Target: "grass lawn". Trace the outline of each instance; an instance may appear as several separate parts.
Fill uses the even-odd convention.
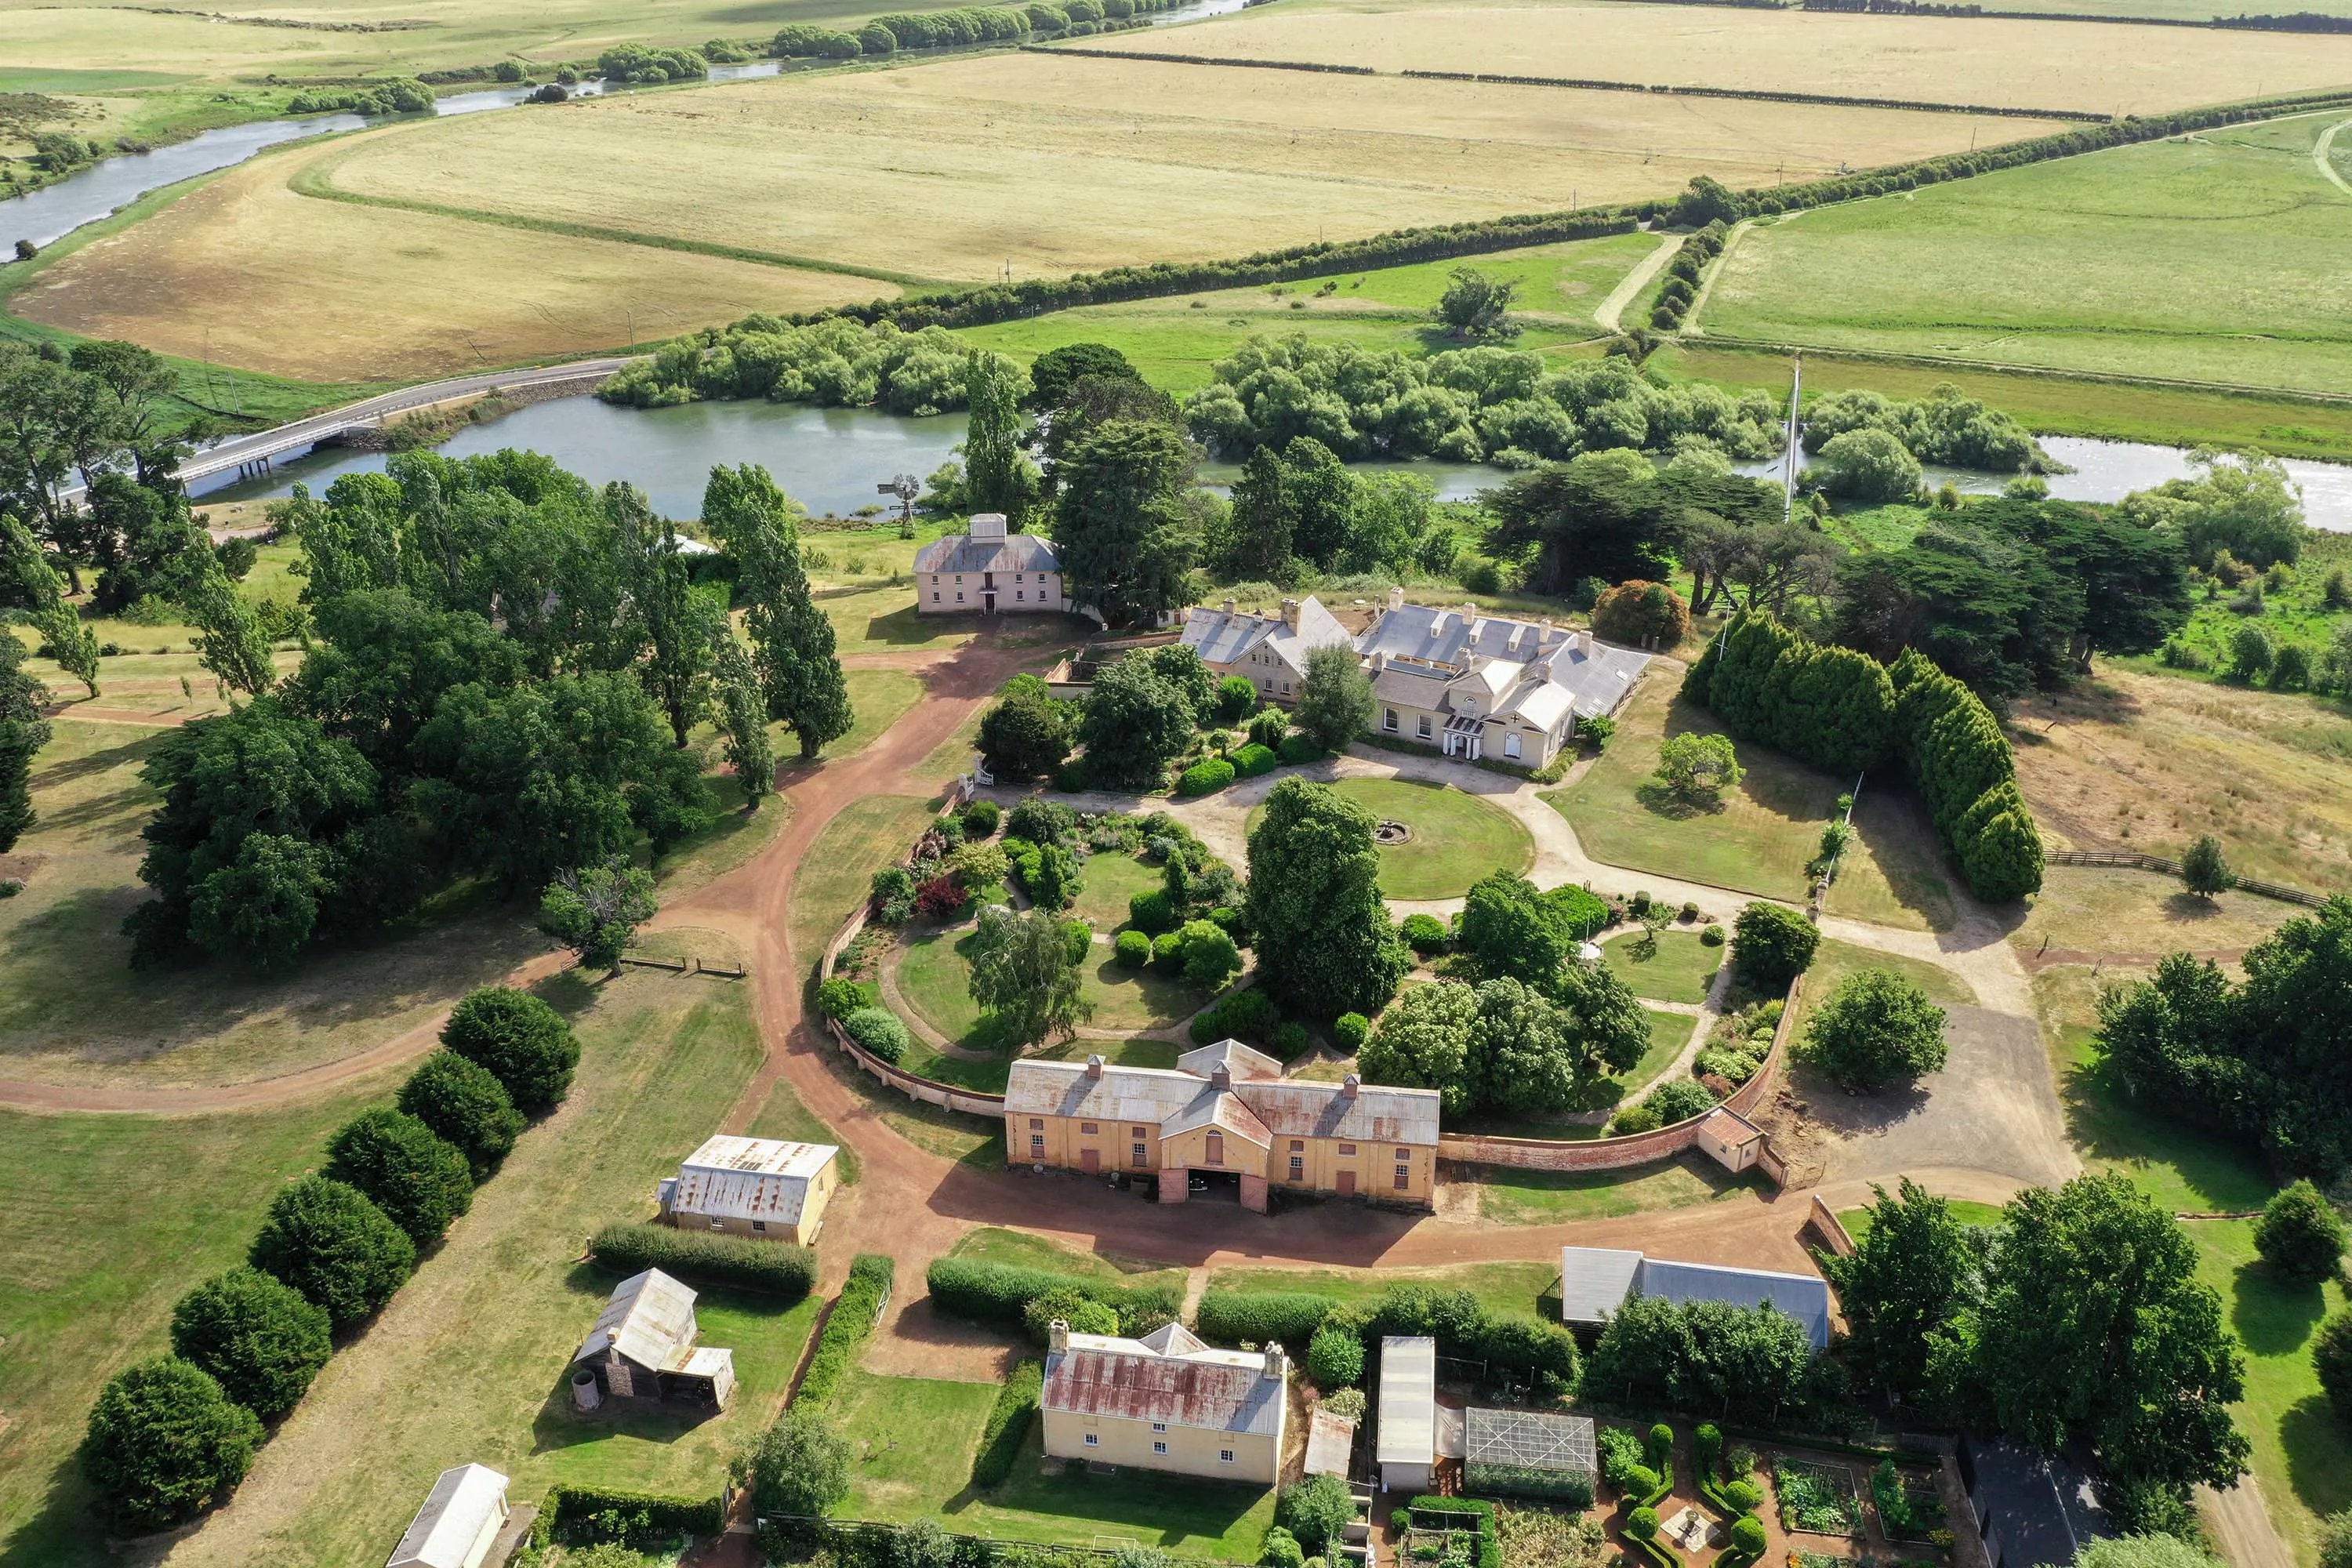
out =
[[[541,990],[578,1027],[583,1054],[571,1099],[534,1129],[380,1319],[345,1346],[263,1453],[231,1509],[176,1550],[184,1562],[244,1565],[265,1562],[373,1568],[453,1452],[465,1452],[515,1477],[517,1498],[529,1500],[556,1479],[583,1479],[668,1492],[717,1488],[730,1453],[773,1414],[817,1310],[706,1293],[700,1310],[705,1342],[734,1348],[741,1390],[728,1414],[695,1426],[670,1417],[587,1422],[571,1415],[563,1394],[564,1365],[614,1281],[578,1261],[583,1238],[605,1221],[647,1215],[654,1182],[724,1118],[762,1057],[745,990],[653,970],[592,985],[566,973]],[[47,1280],[41,1302],[7,1312],[12,1325],[50,1318],[88,1347],[59,1342],[0,1366],[41,1366],[76,1423],[89,1394],[58,1368],[106,1372],[156,1349],[170,1300],[194,1279],[230,1262],[278,1181],[317,1163],[325,1133],[353,1107],[349,1101],[212,1122],[64,1119],[10,1127],[12,1151],[49,1145],[82,1179],[17,1158],[10,1177],[37,1183],[15,1207],[18,1255],[80,1259],[81,1278]],[[72,1483],[16,1540],[28,1563],[105,1562],[101,1539],[79,1517]],[[12,1467],[37,1504],[71,1429],[51,1434],[50,1458]],[[649,938],[656,952],[689,938],[708,950],[708,932]],[[94,1248],[95,1233],[152,1242]],[[388,1099],[398,1074],[368,1085],[372,1100]],[[102,1206],[59,1198],[103,1194]]]
[[[968,1486],[971,1460],[998,1391],[998,1384],[914,1377],[880,1376],[860,1371],[852,1373],[835,1399],[836,1430],[850,1445],[852,1490],[838,1512],[856,1519],[899,1521],[940,1515]]]
[[[851,668],[844,673],[855,719],[850,731],[824,747],[823,756],[835,759],[854,755],[865,749],[915,706],[924,692],[919,679],[901,670]],[[799,765],[797,742],[780,734],[775,743],[787,769]]]
[[[1772,897],[1798,900],[1806,891],[1805,866],[1817,853],[1821,833],[1852,781],[1832,779],[1761,744],[1740,742],[1737,751],[1746,776],[1713,810],[1696,809],[1669,796],[1654,778],[1663,739],[1673,732],[1719,733],[1722,729],[1704,708],[1676,700],[1680,678],[1669,669],[1654,669],[1619,715],[1617,734],[1582,778],[1545,796],[1571,823],[1587,852],[1611,864]],[[1931,930],[1948,917],[1949,893],[1933,843],[1888,790],[1866,790],[1855,814],[1860,847],[1847,858],[1831,900],[1835,912],[1874,922]]]
[[[1751,229],[1727,258],[1703,317],[1707,331],[1778,342],[1934,355],[1970,361],[2306,390],[2339,390],[2352,373],[2352,288],[2326,260],[2352,243],[2352,205],[2314,163],[2317,136],[2343,115],[2333,111],[2115,149],[1822,210]]]
[[[1844,981],[1861,972],[1875,970],[1890,971],[1918,984],[1937,1005],[1975,1005],[1975,996],[1963,980],[1940,967],[1904,955],[1887,953],[1825,938],[1819,945],[1812,965],[1805,972],[1803,989],[1798,1003],[1795,1028],[1800,1028]]]
[[[1127,925],[1129,900],[1134,895],[1162,887],[1162,869],[1145,861],[1140,855],[1110,851],[1094,853],[1085,860],[1081,872],[1083,887],[1072,907],[1072,913],[1089,921],[1097,933],[1108,933]]]
[[[1954,1217],[1966,1226],[1990,1226],[2002,1223],[2002,1211],[2000,1206],[1966,1200],[1947,1200],[1948,1207]],[[1868,1206],[1838,1211],[1837,1218],[1858,1244],[1867,1238],[1872,1226],[1872,1212]]]
[[[919,764],[907,772],[908,779],[945,785],[970,770],[978,746],[978,731],[986,711],[987,704],[976,708],[949,738],[940,743]]]
[[[1732,1176],[1711,1161],[1688,1152],[1671,1161],[1636,1170],[1569,1173],[1490,1169],[1478,1178],[1480,1215],[1500,1224],[1541,1225],[1679,1208],[1738,1196],[1755,1188],[1756,1182]]]
[[[1136,971],[1119,966],[1105,944],[1097,944],[1082,976],[1081,994],[1096,1005],[1091,1026],[1104,1028],[1160,1029],[1181,1024],[1214,1000],[1215,994],[1152,970]]]
[[[915,607],[915,590],[910,584],[894,583],[875,587],[850,583],[814,590],[812,597],[835,627],[837,653],[844,655],[892,652],[919,647],[955,647],[966,643],[982,628],[978,616],[919,616]]]
[[[1468,1289],[1490,1310],[1522,1317],[1544,1317],[1538,1298],[1556,1291],[1560,1269],[1556,1260],[1549,1262],[1505,1262],[1444,1268],[1313,1269],[1222,1268],[1211,1273],[1209,1289],[1253,1291],[1306,1291],[1350,1303],[1369,1303],[1402,1284],[1424,1284],[1438,1288]]]
[[[1601,945],[1607,965],[1641,997],[1665,1002],[1697,1004],[1704,1001],[1728,945],[1706,946],[1694,931],[1667,931],[1657,934],[1655,954],[1644,955],[1639,952],[1640,933],[1614,938]]]
[[[833,934],[866,897],[872,875],[905,853],[935,816],[929,799],[907,795],[877,795],[852,802],[821,830],[803,861],[793,887],[790,935],[796,961],[812,967]]]
[[[2341,1283],[2306,1287],[2280,1280],[2257,1260],[2249,1220],[2183,1221],[2200,1254],[2200,1276],[2221,1296],[2227,1323],[2245,1346],[2247,1394],[2232,1414],[2253,1445],[2252,1465],[2274,1524],[2305,1568],[2315,1561],[2315,1528],[2320,1517],[2352,1505],[2352,1433],[2328,1411],[2309,1362],[2308,1339],[2325,1314],[2347,1304]],[[2097,983],[2087,969],[2065,965],[2035,976],[2036,999],[2066,1104],[2070,1134],[2091,1169],[2122,1172],[2162,1205],[2178,1212],[2245,1212],[2259,1208],[2277,1188],[2263,1163],[2242,1145],[2157,1115],[2125,1098],[2091,1047]],[[2126,982],[2135,973],[2109,970],[2104,979]]]
[[[1524,875],[1534,864],[1534,845],[1528,832],[1503,809],[1449,785],[1412,779],[1350,779],[1337,780],[1327,787],[1372,811],[1381,819],[1402,822],[1413,834],[1407,843],[1380,847],[1381,891],[1388,899],[1411,901],[1462,897],[1475,881],[1499,868]],[[1247,821],[1253,828],[1265,807],[1254,807]]]
[[[1185,1282],[1186,1270],[1102,1253],[1081,1251],[1040,1236],[993,1226],[981,1226],[965,1233],[951,1249],[951,1256],[984,1262],[1034,1268],[1109,1283],[1139,1286],[1172,1285],[1181,1289]]]
[[[2203,952],[2252,946],[2263,941],[2287,921],[2310,911],[2300,906],[2244,892],[2228,892],[2210,900],[2188,892],[2175,878],[2130,868],[2055,866],[2047,868],[2042,891],[2033,898],[2025,920],[2010,935],[2011,945],[2029,952],[2047,946],[2092,952],[2164,952],[2184,949]]]
[[[969,945],[976,934],[971,927],[919,931],[907,939],[897,982],[910,1008],[932,1027],[967,1048],[994,1052],[1003,1048],[995,1030],[969,994]],[[1180,1021],[1205,1004],[1207,998],[1180,980],[1120,968],[1099,943],[1081,983],[1084,994],[1097,1004],[1094,1025],[1106,1027],[1155,1027]],[[1002,1092],[1010,1069],[1010,1057],[974,1061],[938,1052],[918,1038],[901,1063],[908,1071],[985,1092]],[[1156,1038],[1120,1042],[1073,1039],[1042,1054],[1077,1060],[1095,1051],[1129,1065],[1171,1068],[1180,1046]]]

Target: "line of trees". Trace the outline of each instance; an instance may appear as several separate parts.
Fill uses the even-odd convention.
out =
[[[1971,104],[1948,101],[1810,93],[1799,91],[1685,85],[1643,84],[1623,81],[1407,68],[1399,73],[1407,78],[1563,88],[1583,90],[1620,91],[1816,104],[1826,106],[1889,109],[1986,116],[2099,122],[2108,118],[2090,111]],[[1258,64],[1270,62],[1219,60],[1214,64]]]
[[[100,1391],[89,1419],[79,1459],[105,1510],[138,1530],[166,1529],[221,1500],[244,1477],[270,1425],[291,1412],[334,1352],[336,1336],[355,1331],[386,1304],[507,1154],[531,1116],[552,1110],[567,1095],[580,1048],[568,1022],[540,998],[504,988],[484,988],[463,999],[441,1031],[442,1049],[427,1058],[400,1089],[396,1106],[364,1110],[330,1138],[324,1172],[292,1182],[272,1203],[245,1264],[198,1284],[173,1307],[170,1352],[118,1373]]]

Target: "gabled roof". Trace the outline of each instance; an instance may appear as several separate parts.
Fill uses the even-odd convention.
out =
[[[1381,1344],[1376,1460],[1379,1464],[1427,1465],[1434,1460],[1437,1446],[1435,1399],[1436,1341],[1429,1336],[1385,1336]]]
[[[1303,1136],[1430,1145],[1438,1142],[1441,1095],[1436,1090],[1364,1086],[1296,1079],[1232,1077],[1230,1091],[1216,1090],[1196,1071],[1103,1066],[1099,1078],[1090,1075],[1088,1064],[1030,1059],[1013,1064],[1004,1093],[1007,1115],[1052,1115],[1157,1127],[1166,1136],[1213,1123],[1261,1145],[1274,1136]]]
[[[1386,611],[1355,643],[1360,652],[1369,657],[1375,653],[1455,667],[1457,672],[1478,658],[1494,658],[1522,664],[1532,661],[1542,651],[1568,639],[1569,629],[1488,615],[1470,607],[1443,608],[1408,604]]]
[[[469,1557],[488,1529],[503,1517],[502,1502],[509,1478],[482,1465],[471,1463],[443,1471],[387,1562],[387,1568],[467,1568]]]
[[[719,1135],[712,1137],[684,1161],[668,1201],[674,1209],[691,1214],[798,1223],[804,1211],[812,1181],[838,1155],[835,1146]]]
[[[1611,714],[1624,700],[1653,656],[1590,638],[1578,638],[1557,650],[1550,658],[1546,675],[1549,683],[1566,690],[1573,700],[1576,712],[1582,715]]]
[[[1297,603],[1297,624],[1295,629],[1279,617],[1244,612],[1196,608],[1188,613],[1181,637],[1183,646],[1194,647],[1205,663],[1222,667],[1233,665],[1259,647],[1279,657],[1293,671],[1304,674],[1308,654],[1318,647],[1352,645],[1351,634],[1311,595]]]
[[[1278,1136],[1304,1136],[1431,1145],[1438,1142],[1441,1095],[1437,1090],[1360,1085],[1351,1096],[1346,1085],[1321,1081],[1285,1079],[1274,1082],[1238,1082],[1234,1089],[1269,1131]]]
[[[1225,1067],[1234,1079],[1281,1078],[1284,1063],[1232,1037],[1186,1051],[1176,1059],[1178,1070],[1207,1079],[1217,1067]]]
[[[1673,1301],[1712,1300],[1744,1306],[1771,1305],[1805,1328],[1815,1349],[1825,1348],[1829,1338],[1830,1299],[1827,1282],[1819,1277],[1656,1258],[1624,1250],[1567,1247],[1562,1249],[1561,1297],[1563,1320],[1575,1324],[1601,1322],[1633,1294],[1658,1297]]]
[[[1142,1341],[1070,1332],[1066,1350],[1048,1354],[1042,1399],[1046,1409],[1129,1420],[1151,1421],[1221,1432],[1270,1436],[1281,1429],[1288,1378],[1268,1375],[1264,1353],[1191,1348],[1163,1352]]]
[[[919,573],[971,573],[989,571],[1021,571],[1060,572],[1057,550],[1052,542],[1029,532],[997,538],[976,538],[969,534],[947,535],[926,545],[916,555],[912,570]]]
[[[1106,1066],[1099,1078],[1089,1076],[1087,1063],[1025,1059],[1012,1064],[1004,1094],[1005,1112],[1097,1119],[1101,1121],[1158,1125],[1185,1109],[1202,1091],[1203,1080],[1193,1074],[1171,1070]]]
[[[1563,1321],[1572,1324],[1597,1324],[1618,1309],[1633,1289],[1643,1259],[1640,1251],[1570,1246],[1562,1247],[1560,1291]]]
[[[1434,710],[1444,705],[1447,691],[1447,673],[1442,670],[1389,664],[1373,677],[1374,696],[1383,701]]]
[[[614,1290],[605,1308],[574,1357],[574,1362],[602,1355],[609,1346],[633,1363],[652,1370],[670,1370],[684,1364],[690,1353],[696,1332],[693,1307],[698,1293],[659,1269],[648,1269],[622,1281]]]
[[[1161,1135],[1171,1137],[1211,1126],[1262,1148],[1271,1148],[1272,1133],[1234,1091],[1204,1088],[1203,1091],[1182,1110],[1161,1124]]]

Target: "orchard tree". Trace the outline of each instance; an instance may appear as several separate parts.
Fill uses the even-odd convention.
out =
[[[1295,1011],[1323,1018],[1351,1011],[1371,1016],[1390,1001],[1412,961],[1389,917],[1379,885],[1379,859],[1374,839],[1378,821],[1368,809],[1325,786],[1294,777],[1281,781],[1267,797],[1263,816],[1248,836],[1248,907],[1263,984]]]
[[[1823,1258],[1823,1269],[1837,1291],[1849,1323],[1848,1355],[1858,1374],[1875,1386],[1915,1402],[1927,1391],[1930,1348],[1963,1311],[1979,1301],[1986,1249],[1952,1213],[1948,1203],[1905,1176],[1895,1197],[1874,1184],[1869,1226],[1853,1255]]]
[[[440,1138],[421,1119],[394,1109],[379,1108],[362,1112],[337,1131],[329,1143],[325,1174],[363,1193],[420,1247],[436,1241],[470,1205],[474,1184],[465,1152]]]
[[[108,1508],[139,1531],[160,1531],[190,1519],[229,1491],[243,1479],[265,1435],[259,1419],[252,1411],[230,1399],[214,1377],[183,1359],[164,1357],[133,1365],[106,1384],[93,1408],[80,1454],[82,1469]]]
[[[434,1051],[404,1085],[397,1099],[398,1109],[425,1123],[436,1134],[464,1152],[476,1181],[486,1178],[512,1149],[526,1123],[501,1082],[486,1068],[451,1050]]]
[[[174,1306],[171,1326],[173,1353],[213,1376],[231,1398],[268,1421],[289,1413],[332,1354],[331,1326],[326,1311],[273,1276],[246,1265],[218,1275],[192,1289]]]
[[[2271,1197],[2253,1230],[2257,1251],[2272,1270],[2284,1278],[2302,1282],[2338,1279],[2347,1241],[2347,1226],[2326,1197],[2307,1178],[2293,1184]]]
[[[1018,912],[998,904],[982,911],[972,944],[969,989],[973,1001],[989,1015],[1001,1041],[1015,1053],[1056,1037],[1068,1037],[1093,1016],[1093,1005],[1081,994],[1081,968],[1072,956],[1064,921],[1042,909]]]
[[[576,954],[582,966],[619,973],[625,950],[635,944],[635,929],[656,913],[658,908],[652,874],[614,855],[601,864],[580,871],[562,871],[543,892],[540,914],[540,929]]]
[[[1898,1079],[1913,1079],[1941,1068],[1948,1051],[1943,1034],[1947,1016],[1916,983],[1887,970],[1866,970],[1845,980],[1809,1021],[1806,1027],[1805,1052],[1809,1059],[1844,1083],[1873,1089]]]
[[[1002,777],[1025,779],[1053,773],[1069,753],[1074,740],[1071,705],[1053,697],[1045,682],[1036,675],[1023,673],[1009,680],[999,701],[982,715],[977,743],[991,773]]]
[[[488,1069],[507,1090],[517,1109],[528,1117],[551,1110],[566,1096],[581,1050],[570,1024],[541,997],[507,987],[482,987],[458,1003],[441,1032],[441,1043],[451,1051]]]
[[[787,723],[798,737],[802,758],[813,760],[825,744],[847,733],[855,721],[831,623],[812,602],[796,524],[801,510],[779,488],[764,468],[748,463],[735,468],[715,466],[705,489],[701,521],[723,542],[739,564],[738,595],[746,607],[745,621],[771,717]]]
[[[2221,841],[2210,834],[2199,837],[2181,859],[2181,875],[2187,889],[2209,900],[2235,886],[2237,878],[2229,866]]]
[[[1375,710],[1371,684],[1352,647],[1342,643],[1312,648],[1293,715],[1293,721],[1316,745],[1328,752],[1339,752],[1372,724]]]
[[[277,1278],[325,1310],[335,1330],[348,1329],[382,1308],[415,1269],[415,1253],[414,1241],[368,1197],[346,1183],[321,1176],[305,1177],[279,1193],[250,1249],[249,1261],[256,1268]]]

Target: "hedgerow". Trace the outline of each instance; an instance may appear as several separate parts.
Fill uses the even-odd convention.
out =
[[[949,1257],[935,1259],[927,1269],[927,1286],[936,1310],[974,1322],[1015,1332],[1025,1332],[1024,1310],[1034,1298],[1060,1289],[1110,1307],[1118,1314],[1121,1331],[1132,1333],[1173,1319],[1181,1304],[1181,1291],[1172,1287],[1125,1287],[1044,1270]]]
[[[1036,1359],[1024,1359],[1001,1385],[975,1452],[970,1477],[975,1488],[992,1488],[1008,1479],[1041,1404],[1043,1366]]]
[[[817,1407],[828,1403],[845,1375],[853,1367],[888,1299],[895,1276],[895,1261],[887,1255],[858,1254],[853,1261],[847,1280],[834,1302],[794,1399]]]
[[[797,1245],[712,1233],[682,1231],[658,1223],[615,1223],[601,1229],[591,1241],[590,1254],[600,1266],[625,1276],[657,1268],[691,1284],[724,1286],[760,1292],[794,1302],[808,1294],[817,1279],[815,1252]]]
[[[1203,1295],[1196,1318],[1196,1332],[1213,1344],[1283,1344],[1296,1353],[1304,1352],[1325,1321],[1340,1306],[1334,1299],[1308,1292],[1244,1291],[1213,1289]]]

